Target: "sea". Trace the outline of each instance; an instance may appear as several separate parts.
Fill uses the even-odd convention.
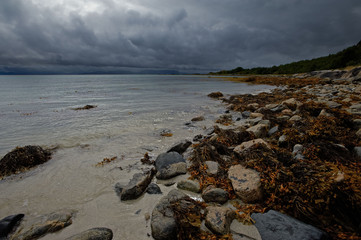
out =
[[[9,215],[21,213],[30,216],[37,216],[65,209],[75,210],[76,214],[71,225],[59,232],[47,235],[41,239],[64,239],[82,231],[95,227],[107,227],[113,230],[114,239],[151,239],[150,221],[146,219],[159,199],[176,186],[167,187],[159,184],[164,195],[153,195],[145,194],[136,200],[122,202],[113,190],[117,182],[127,184],[134,174],[145,170],[140,160],[147,152],[153,161],[158,154],[166,151],[173,145],[183,139],[192,140],[194,136],[201,134],[214,125],[214,121],[226,111],[226,106],[220,101],[206,97],[210,92],[221,91],[226,97],[232,94],[252,94],[271,90],[273,86],[261,85],[251,85],[227,80],[224,78],[199,75],[10,75],[0,77],[0,159],[17,146],[36,145],[55,150],[51,160],[25,173],[11,176],[0,181],[0,219]],[[191,122],[191,118],[204,116],[205,121]],[[92,104],[95,108],[84,110],[73,110]],[[105,164],[104,159],[113,159]],[[170,133],[165,137],[160,133]]]

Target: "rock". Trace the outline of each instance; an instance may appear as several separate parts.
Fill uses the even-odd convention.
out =
[[[252,140],[251,140],[243,143],[239,145],[234,148],[234,152],[239,153],[239,154],[251,148],[260,144],[262,144],[270,148],[269,144],[262,139],[260,138]]]
[[[63,211],[61,212],[56,212],[49,214],[33,218],[26,216],[20,225],[17,232],[12,236],[11,240],[24,240],[37,239],[49,233],[56,232],[72,224],[72,219],[74,212],[72,211]]]
[[[230,226],[230,230],[232,234],[233,238],[233,240],[262,240],[260,233],[254,225],[246,225],[242,223],[235,219],[236,220],[233,220]]]
[[[159,171],[175,163],[184,162],[186,161],[184,159],[179,153],[175,152],[169,152],[167,153],[163,153],[158,156],[155,161],[155,166],[157,171]]]
[[[162,180],[166,180],[182,174],[186,174],[187,172],[187,164],[184,162],[179,162],[169,165],[168,167],[164,168],[157,172],[156,177],[158,179]]]
[[[361,137],[361,129],[359,129],[356,133],[357,136],[360,137]]]
[[[10,152],[5,155],[0,161],[0,178],[6,176],[28,170],[28,169],[44,163],[48,161],[51,157],[51,152],[43,149],[39,146],[27,146],[23,147],[18,147],[14,149]]]
[[[320,117],[321,116],[330,117],[333,115],[329,113],[326,113],[328,112],[324,109],[323,108],[318,116]]]
[[[160,188],[157,184],[153,183],[150,183],[146,190],[147,193],[150,194],[162,194],[162,192]]]
[[[209,94],[208,93],[208,97],[215,98],[219,98],[225,96],[220,92],[213,92]]]
[[[298,104],[299,106],[300,102],[299,102],[294,98],[289,98],[291,99],[288,99],[282,102],[281,104],[286,106],[292,110],[295,110]]]
[[[342,104],[332,101],[327,101],[326,104],[329,108],[341,108],[342,106]]]
[[[361,127],[361,119],[354,119],[353,122],[353,128],[358,129],[360,129]]]
[[[301,121],[302,119],[302,117],[298,115],[295,115],[293,116],[288,120],[293,121]]]
[[[172,152],[176,152],[180,154],[183,154],[188,148],[192,143],[192,142],[188,140],[184,140],[182,141],[178,143],[177,143],[168,150],[167,153]]]
[[[199,117],[195,117],[191,119],[192,122],[199,121],[203,121],[206,119],[202,116],[197,116]]]
[[[255,136],[255,137],[259,138],[264,137],[267,135],[268,131],[268,126],[265,124],[258,124],[256,125],[251,127],[246,130],[246,131],[251,132],[253,132]]]
[[[268,130],[270,128],[271,124],[270,120],[262,120],[258,123],[261,124],[263,124],[267,126]]]
[[[151,182],[155,173],[155,169],[153,169],[146,173],[137,173],[133,175],[133,177],[130,181],[121,191],[120,195],[120,199],[123,201],[128,200],[132,200],[137,198],[144,193],[148,186]],[[120,190],[116,190],[117,193]],[[116,187],[118,186],[120,185],[116,185]]]
[[[111,229],[105,228],[94,228],[87,230],[71,237],[66,239],[67,240],[112,240],[113,238],[113,233]]]
[[[269,136],[272,136],[273,135],[279,131],[279,129],[278,125],[273,127],[268,131],[267,135]]]
[[[262,239],[273,240],[281,240],[285,239],[300,240],[309,240],[324,239],[328,239],[327,235],[323,232],[315,227],[308,225],[293,218],[273,210],[271,210],[266,213],[262,214],[258,213],[254,213],[250,216],[256,221],[255,225],[257,228],[262,238]]]
[[[261,121],[262,121],[262,118],[258,117],[260,118],[248,119],[244,122],[247,124],[251,124],[249,125],[253,126],[257,124]]]
[[[250,118],[252,119],[260,117],[262,118],[265,116],[261,113],[256,113],[254,112],[250,114]]]
[[[94,105],[84,105],[86,106],[76,108],[72,108],[72,110],[78,111],[79,110],[87,110],[92,109],[98,107]]]
[[[218,203],[223,204],[229,200],[228,192],[220,188],[216,188],[213,186],[209,186],[203,191],[202,195],[202,199],[203,198],[205,202],[214,202]]]
[[[244,118],[249,118],[251,114],[252,113],[248,111],[244,111],[243,110],[242,115]]]
[[[228,234],[230,229],[230,225],[235,216],[234,217],[234,212],[230,209],[226,207],[216,207],[210,206],[206,208],[207,214],[205,220],[205,224],[213,233],[222,235],[227,234]]]
[[[174,213],[170,206],[172,202],[175,202],[187,197],[187,195],[178,190],[171,190],[167,196],[163,197],[155,207],[152,212],[151,225],[152,234],[153,238],[157,240],[161,240],[176,239],[177,237],[177,226],[176,222],[174,218]]]
[[[204,136],[200,134],[198,135],[196,135],[193,139],[194,142],[198,142],[204,139]]]
[[[281,113],[284,115],[292,116],[290,115],[292,115],[292,111],[289,109],[284,109],[284,111],[283,109]]]
[[[353,114],[361,115],[361,104],[353,104],[355,105],[351,105],[349,111],[352,115]]]
[[[16,214],[18,215],[13,215],[6,217],[1,220],[0,221],[0,239],[4,238],[8,237],[7,236],[19,222],[23,219],[24,215],[25,214]]]
[[[295,144],[297,145],[294,145],[292,154],[297,155],[295,154],[302,153],[303,149],[303,145],[299,144]]]
[[[256,170],[248,169],[240,165],[235,165],[230,167],[228,173],[228,178],[231,180],[232,186],[236,194],[243,202],[248,203],[260,201],[262,197],[261,183],[259,174]]]
[[[290,119],[290,116],[284,115],[280,116],[278,116],[277,119],[281,121],[286,121]]]
[[[168,129],[161,129],[158,131],[156,132],[160,135],[159,136],[165,137],[169,137],[173,136],[173,134],[172,130]]]
[[[182,180],[177,184],[177,188],[193,192],[198,193],[200,192],[200,185],[198,181],[192,180]]]
[[[360,158],[361,158],[361,146],[357,146],[359,147],[355,147],[354,150],[355,154]]]
[[[213,161],[206,161],[205,164],[207,167],[207,173],[210,175],[216,175],[218,172],[219,168],[219,164],[217,162]]]
[[[265,105],[264,109],[265,107],[265,110],[270,110],[275,108],[279,106],[279,104],[269,104]]]
[[[287,136],[285,135],[283,135],[279,137],[278,141],[278,145],[280,146],[284,146],[287,142]]]
[[[207,128],[205,131],[205,135],[212,135],[214,132],[214,127],[209,127],[211,128]]]
[[[247,105],[247,109],[249,109],[253,111],[259,108],[259,104],[257,103],[251,103]]]

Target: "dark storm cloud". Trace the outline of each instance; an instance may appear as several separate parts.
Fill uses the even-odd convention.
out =
[[[326,55],[357,43],[360,39],[361,0],[319,0],[315,1],[305,0],[226,0],[222,1],[208,0],[193,1],[133,0],[124,1],[110,0],[55,0],[51,1],[39,0],[1,0],[0,5],[0,71],[11,69],[30,69],[64,72],[80,71],[89,72],[104,69],[111,71],[119,69],[176,69],[182,71],[202,71],[226,69],[237,67],[271,66],[298,60]]]

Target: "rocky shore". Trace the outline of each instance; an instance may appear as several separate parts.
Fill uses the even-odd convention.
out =
[[[128,184],[117,183],[114,187],[115,192],[119,197],[119,201],[127,201],[139,198],[142,194],[159,194],[159,200],[151,214],[145,213],[145,221],[150,223],[152,237],[157,240],[166,239],[327,239],[361,239],[361,67],[345,71],[325,71],[289,76],[255,76],[244,78],[231,78],[235,81],[275,85],[280,87],[268,93],[225,96],[219,92],[212,93],[208,96],[225,103],[228,110],[216,121],[214,126],[205,130],[204,134],[195,136],[192,140],[185,140],[173,146],[153,160],[147,154],[140,160],[144,165],[144,171],[135,174]],[[34,217],[21,214],[6,217],[0,221],[0,238],[7,236],[11,239],[38,239],[46,234],[58,231],[70,225],[76,216],[76,210],[60,210],[47,215]],[[24,149],[18,148],[7,155],[0,162],[9,169],[1,173],[1,176],[17,173],[44,162],[50,158],[50,153],[37,147],[28,146]],[[102,227],[95,227],[67,239],[113,239],[112,230]],[[20,163],[18,167],[10,164],[16,156],[24,157],[24,150],[33,150]],[[164,185],[172,190],[166,196],[157,185]],[[199,116],[191,121],[203,121],[205,117]],[[27,159],[32,159],[31,165],[26,165]],[[45,156],[39,158],[39,152]]]

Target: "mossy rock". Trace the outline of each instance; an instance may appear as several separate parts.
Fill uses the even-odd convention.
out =
[[[45,150],[39,146],[26,146],[24,147],[17,147],[3,157],[0,161],[0,178],[2,177],[21,172],[23,172],[31,168],[44,163],[48,161],[51,157],[51,151]]]

